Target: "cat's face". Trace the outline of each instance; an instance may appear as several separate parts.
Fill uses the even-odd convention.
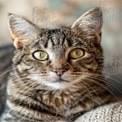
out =
[[[20,77],[23,76],[41,84],[45,85],[54,89],[63,89],[92,76],[94,76],[92,74],[101,72],[102,65],[102,52],[100,44],[100,37],[102,22],[102,17],[100,9],[97,8],[89,11],[78,19],[70,28],[52,29],[54,30],[46,29],[40,29],[35,26],[35,25],[24,19],[20,17],[14,15],[10,15],[10,27],[12,36],[14,40],[14,44],[17,49],[16,53],[13,60],[19,73]]]

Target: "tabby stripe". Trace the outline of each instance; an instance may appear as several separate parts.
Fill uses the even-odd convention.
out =
[[[25,55],[24,53],[19,60],[16,60],[18,61],[13,63],[16,65],[17,65],[21,63],[23,59],[23,58]]]
[[[51,41],[53,47],[55,45],[54,41],[51,37],[49,40]]]
[[[67,40],[68,47],[72,46],[73,42],[72,40]]]
[[[47,40],[44,40],[44,44],[43,42],[44,48],[47,48],[48,42]]]
[[[16,93],[17,94],[16,96],[16,99],[22,98],[20,99],[20,101],[24,101],[24,100],[28,99],[28,101],[26,101],[27,104],[30,104],[30,103],[34,105],[37,105],[37,106],[43,107],[44,109],[49,110],[49,108],[52,109],[51,107],[43,103],[43,102],[40,101],[37,101],[37,100],[29,96],[26,96],[20,93]],[[15,97],[11,96],[9,94],[8,99],[13,99],[14,101]],[[50,110],[53,111],[53,110]],[[30,101],[28,102],[28,101]],[[18,94],[19,94],[19,95]],[[17,95],[18,95],[18,96]],[[32,101],[32,102],[31,102]]]
[[[62,45],[64,45],[64,44],[66,37],[64,33],[62,33],[64,36],[62,40],[63,41],[59,43]]]
[[[47,114],[42,114],[44,113],[40,114],[38,113],[40,112],[34,111],[31,109],[29,108],[28,110],[25,106],[23,107],[24,106],[19,106],[17,103],[17,105],[13,103],[12,103],[9,101],[7,101],[7,107],[8,105],[12,113],[11,116],[13,113],[13,117],[17,117],[18,119],[22,119],[20,118],[24,117],[23,120],[27,119],[25,120],[27,120],[32,118],[32,122],[34,120],[38,120],[39,122],[42,121],[42,117],[44,119],[46,119],[51,116],[52,117],[56,118],[54,117],[56,116],[52,116]],[[14,108],[14,110],[11,109]]]
[[[62,117],[62,116],[56,113],[53,113],[47,110],[43,109],[39,106],[30,104],[28,104],[24,101],[17,99],[9,99],[11,98],[7,99],[12,103],[10,104],[14,104],[16,106],[20,106],[29,110],[30,112],[30,109],[37,112],[37,110],[40,114],[40,112],[47,115],[47,114],[53,116]]]
[[[35,98],[35,99],[33,97],[30,97],[30,96],[23,96],[23,94],[19,93],[19,96],[16,96],[16,99],[19,100],[21,102],[21,101],[24,101],[25,99],[28,99],[28,101],[25,101],[26,102],[26,104],[33,104],[33,105],[36,105],[39,106],[40,108],[43,107],[45,110],[50,110],[52,112],[54,111],[52,110],[53,108],[49,106],[42,102],[42,101],[38,101],[38,99]],[[11,101],[14,101],[15,98],[14,96],[10,96],[9,94],[8,99],[10,99]],[[21,98],[20,100],[19,98]],[[31,103],[32,100],[32,103]],[[28,101],[30,101],[28,102]],[[17,94],[17,93],[16,93]]]
[[[52,29],[52,31],[48,31],[48,43],[50,40],[53,46],[54,46],[54,43],[52,38],[51,35],[53,31]]]

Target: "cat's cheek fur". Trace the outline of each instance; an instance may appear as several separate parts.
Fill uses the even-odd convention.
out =
[[[44,85],[48,84],[46,83],[48,82],[52,82],[58,80],[58,76],[56,76],[56,74],[51,72],[50,73],[49,72],[47,76],[41,76],[41,74],[37,75],[36,75],[32,73],[29,74],[32,74],[27,77],[31,79],[35,81],[36,81],[41,84]]]
[[[62,77],[62,79],[65,81],[59,81],[58,83],[59,78],[56,74],[52,72],[48,73],[48,78],[47,76],[45,77],[38,75],[36,75],[32,74],[27,77],[35,81],[35,82],[39,82],[37,83],[44,85],[53,89],[65,89],[70,87],[74,84],[86,78],[88,75],[83,74],[83,75],[78,76],[74,77],[74,75],[72,78],[71,71],[67,71]]]

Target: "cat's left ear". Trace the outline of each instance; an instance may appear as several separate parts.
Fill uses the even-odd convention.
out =
[[[28,20],[24,18],[13,14],[9,14],[9,24],[10,32],[14,42],[14,46],[17,48],[22,48],[24,44],[25,43],[37,37],[37,36],[39,32],[39,29],[35,26],[37,25],[35,25]]]
[[[101,9],[99,8],[95,8],[93,9],[92,9],[88,11],[75,21],[71,27],[75,32],[87,37],[94,36],[96,36],[99,43],[101,39],[101,30],[103,22],[102,13]]]

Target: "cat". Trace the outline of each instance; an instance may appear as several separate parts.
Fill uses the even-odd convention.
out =
[[[7,83],[6,93],[6,100],[5,107],[3,113],[1,117],[1,122],[74,122],[78,120],[76,119],[86,112],[99,106],[105,104],[112,102],[113,97],[106,82],[106,79],[102,73],[103,66],[104,60],[103,53],[101,45],[102,26],[103,22],[102,16],[102,12],[100,8],[93,8],[85,13],[79,18],[69,27],[63,27],[52,29],[44,28],[40,28],[36,25],[23,17],[12,14],[9,14],[9,20],[10,32],[13,40],[13,44],[16,49],[12,60],[13,64],[12,65],[13,69],[9,75]]]

